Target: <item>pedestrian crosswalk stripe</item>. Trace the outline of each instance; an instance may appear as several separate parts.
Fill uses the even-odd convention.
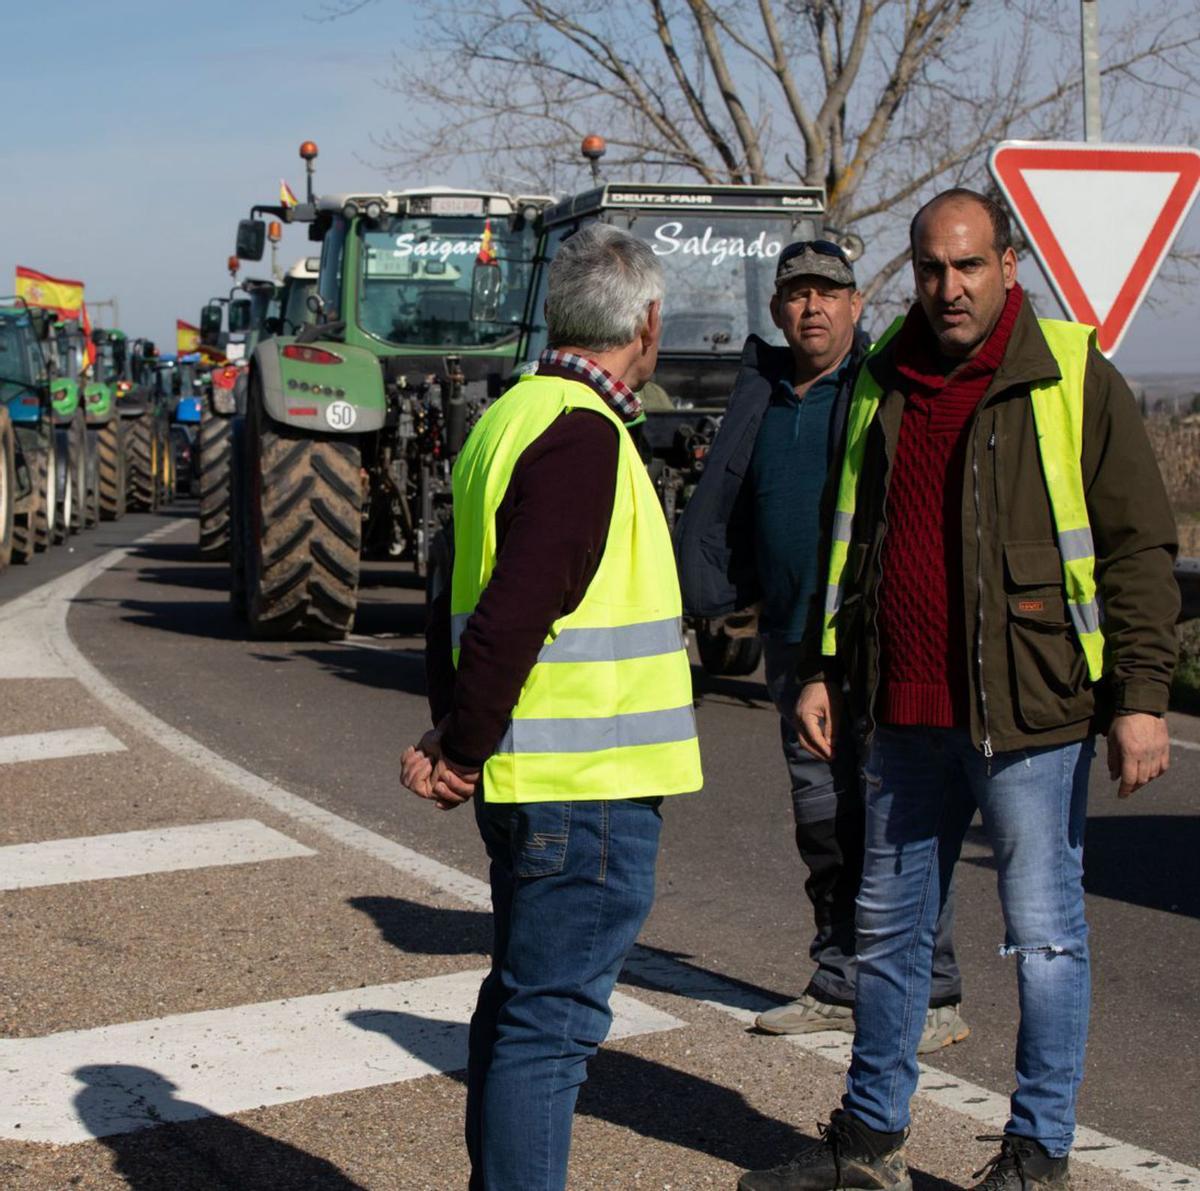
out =
[[[88,728],[64,729],[0,737],[0,765],[125,751],[126,746],[106,729],[101,726]]]
[[[0,847],[0,890],[10,890],[309,856],[317,853],[256,820],[235,820],[54,840]]]
[[[216,1114],[222,1115],[419,1078],[465,1068],[468,1021],[484,971],[466,971],[436,977],[69,1032],[38,1038],[0,1040],[0,1138],[65,1144]],[[611,1000],[615,1016],[610,1038],[632,1037],[681,1027],[681,1020],[618,991]]]

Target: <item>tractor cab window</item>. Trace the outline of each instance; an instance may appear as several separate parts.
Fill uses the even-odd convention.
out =
[[[317,279],[307,279],[293,278],[286,281],[285,300],[283,311],[284,334],[293,334],[302,327],[315,321],[315,316],[308,306],[308,298],[317,292]]]
[[[263,327],[267,318],[277,311],[274,287],[266,285],[252,287],[248,292],[251,308],[250,330],[259,332]]]
[[[334,320],[338,318],[341,307],[341,293],[347,224],[343,217],[339,216],[333,219],[323,239],[317,291],[322,300],[325,312],[322,318],[326,320]]]
[[[520,332],[535,249],[535,230],[527,225],[513,231],[505,217],[463,216],[396,216],[379,225],[361,227],[363,255],[360,283],[359,324],[365,332],[393,344],[445,348],[487,347],[514,340]],[[490,257],[501,267],[501,285],[499,305],[494,321],[471,320],[473,270],[476,262]]]
[[[769,302],[773,292],[776,261],[783,247],[801,235],[786,216],[769,219],[740,216],[661,212],[635,219],[630,232],[649,244],[664,268],[666,283],[661,350],[669,354],[739,353],[748,334],[753,333],[772,343],[782,341],[770,317]]]
[[[23,386],[35,383],[39,375],[39,359],[37,346],[29,316],[22,311],[0,311],[0,399],[6,400],[14,396]]]
[[[110,336],[97,346],[96,379],[107,384],[112,384],[123,378],[127,365],[126,342],[123,337],[117,338]]]
[[[196,366],[192,361],[178,364],[178,378],[177,391],[183,396],[190,396],[194,393],[197,381]]]

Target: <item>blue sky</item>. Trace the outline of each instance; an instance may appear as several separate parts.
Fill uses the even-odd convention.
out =
[[[195,322],[204,300],[230,287],[224,261],[232,251],[236,221],[256,202],[274,202],[281,175],[300,193],[305,175],[295,150],[309,137],[321,146],[317,177],[338,190],[385,185],[371,137],[401,123],[400,98],[378,85],[414,38],[417,14],[430,9],[412,0],[388,0],[346,19],[320,23],[321,0],[210,0],[202,5],[188,0],[42,0],[34,4],[5,6],[6,92],[23,100],[10,104],[0,151],[0,289],[8,292],[16,263],[85,281],[91,299],[118,296],[124,329],[172,346],[176,316]],[[1143,307],[1115,361],[1130,373],[1199,371],[1200,279],[1187,294],[1151,292],[1166,299],[1159,310]],[[279,256],[284,265],[311,251],[303,230],[287,229]],[[1194,209],[1183,234],[1190,244],[1200,244],[1200,213]],[[1022,279],[1043,288],[1033,261],[1022,263]],[[411,179],[411,185],[472,180],[463,176]]]

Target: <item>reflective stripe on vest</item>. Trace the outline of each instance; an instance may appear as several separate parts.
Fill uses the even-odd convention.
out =
[[[504,736],[484,768],[483,787],[487,801],[515,802],[660,796],[700,789],[702,781],[678,581],[669,534],[655,490],[622,422],[590,388],[576,381],[529,375],[489,408],[472,432],[454,468],[455,548],[451,595],[451,635],[455,662],[472,614],[489,580],[496,560],[495,518],[521,454],[556,418],[573,409],[589,409],[613,423],[619,442],[617,481],[609,533],[599,565],[577,610],[554,623],[524,684]]]
[[[1100,610],[1096,597],[1094,546],[1086,507],[1081,466],[1084,380],[1089,346],[1094,340],[1094,327],[1057,320],[1039,320],[1039,325],[1062,376],[1030,387],[1040,458],[1061,556],[1067,606],[1093,682],[1103,675],[1104,649]],[[865,455],[866,437],[884,392],[865,363],[856,382],[848,424],[846,452],[838,487],[822,640],[823,655],[837,653],[837,615],[841,607],[859,479]],[[898,319],[869,353],[874,356],[897,331],[904,319]]]
[[[836,654],[836,618],[841,606],[860,473],[865,454],[867,433],[874,418],[883,394],[882,389],[868,369],[864,360],[858,374],[847,421],[846,444],[837,493],[831,537],[829,576],[826,590],[821,653],[828,655]],[[879,352],[899,330],[904,320],[900,318],[894,321],[869,351],[867,359]]]
[[[1061,373],[1061,380],[1033,385],[1031,391],[1040,456],[1063,565],[1067,607],[1085,654],[1093,683],[1103,675],[1104,651],[1100,609],[1096,597],[1094,544],[1086,506],[1082,473],[1084,383],[1089,347],[1095,340],[1095,330],[1085,325],[1057,320],[1038,320]]]

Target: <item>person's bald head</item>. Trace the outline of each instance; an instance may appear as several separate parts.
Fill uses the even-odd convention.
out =
[[[941,193],[917,211],[910,226],[913,270],[919,301],[944,357],[961,361],[975,356],[1000,319],[1010,289],[1016,284],[1016,256],[1011,243],[1011,228],[1006,214],[995,202],[976,192],[959,188]]]
[[[968,188],[956,187],[942,192],[932,198],[917,211],[910,223],[910,247],[915,251],[918,224],[926,214],[931,214],[944,205],[962,206],[976,205],[985,213],[991,226],[993,245],[998,257],[1013,246],[1011,223],[1007,214],[1002,206],[987,196]]]

